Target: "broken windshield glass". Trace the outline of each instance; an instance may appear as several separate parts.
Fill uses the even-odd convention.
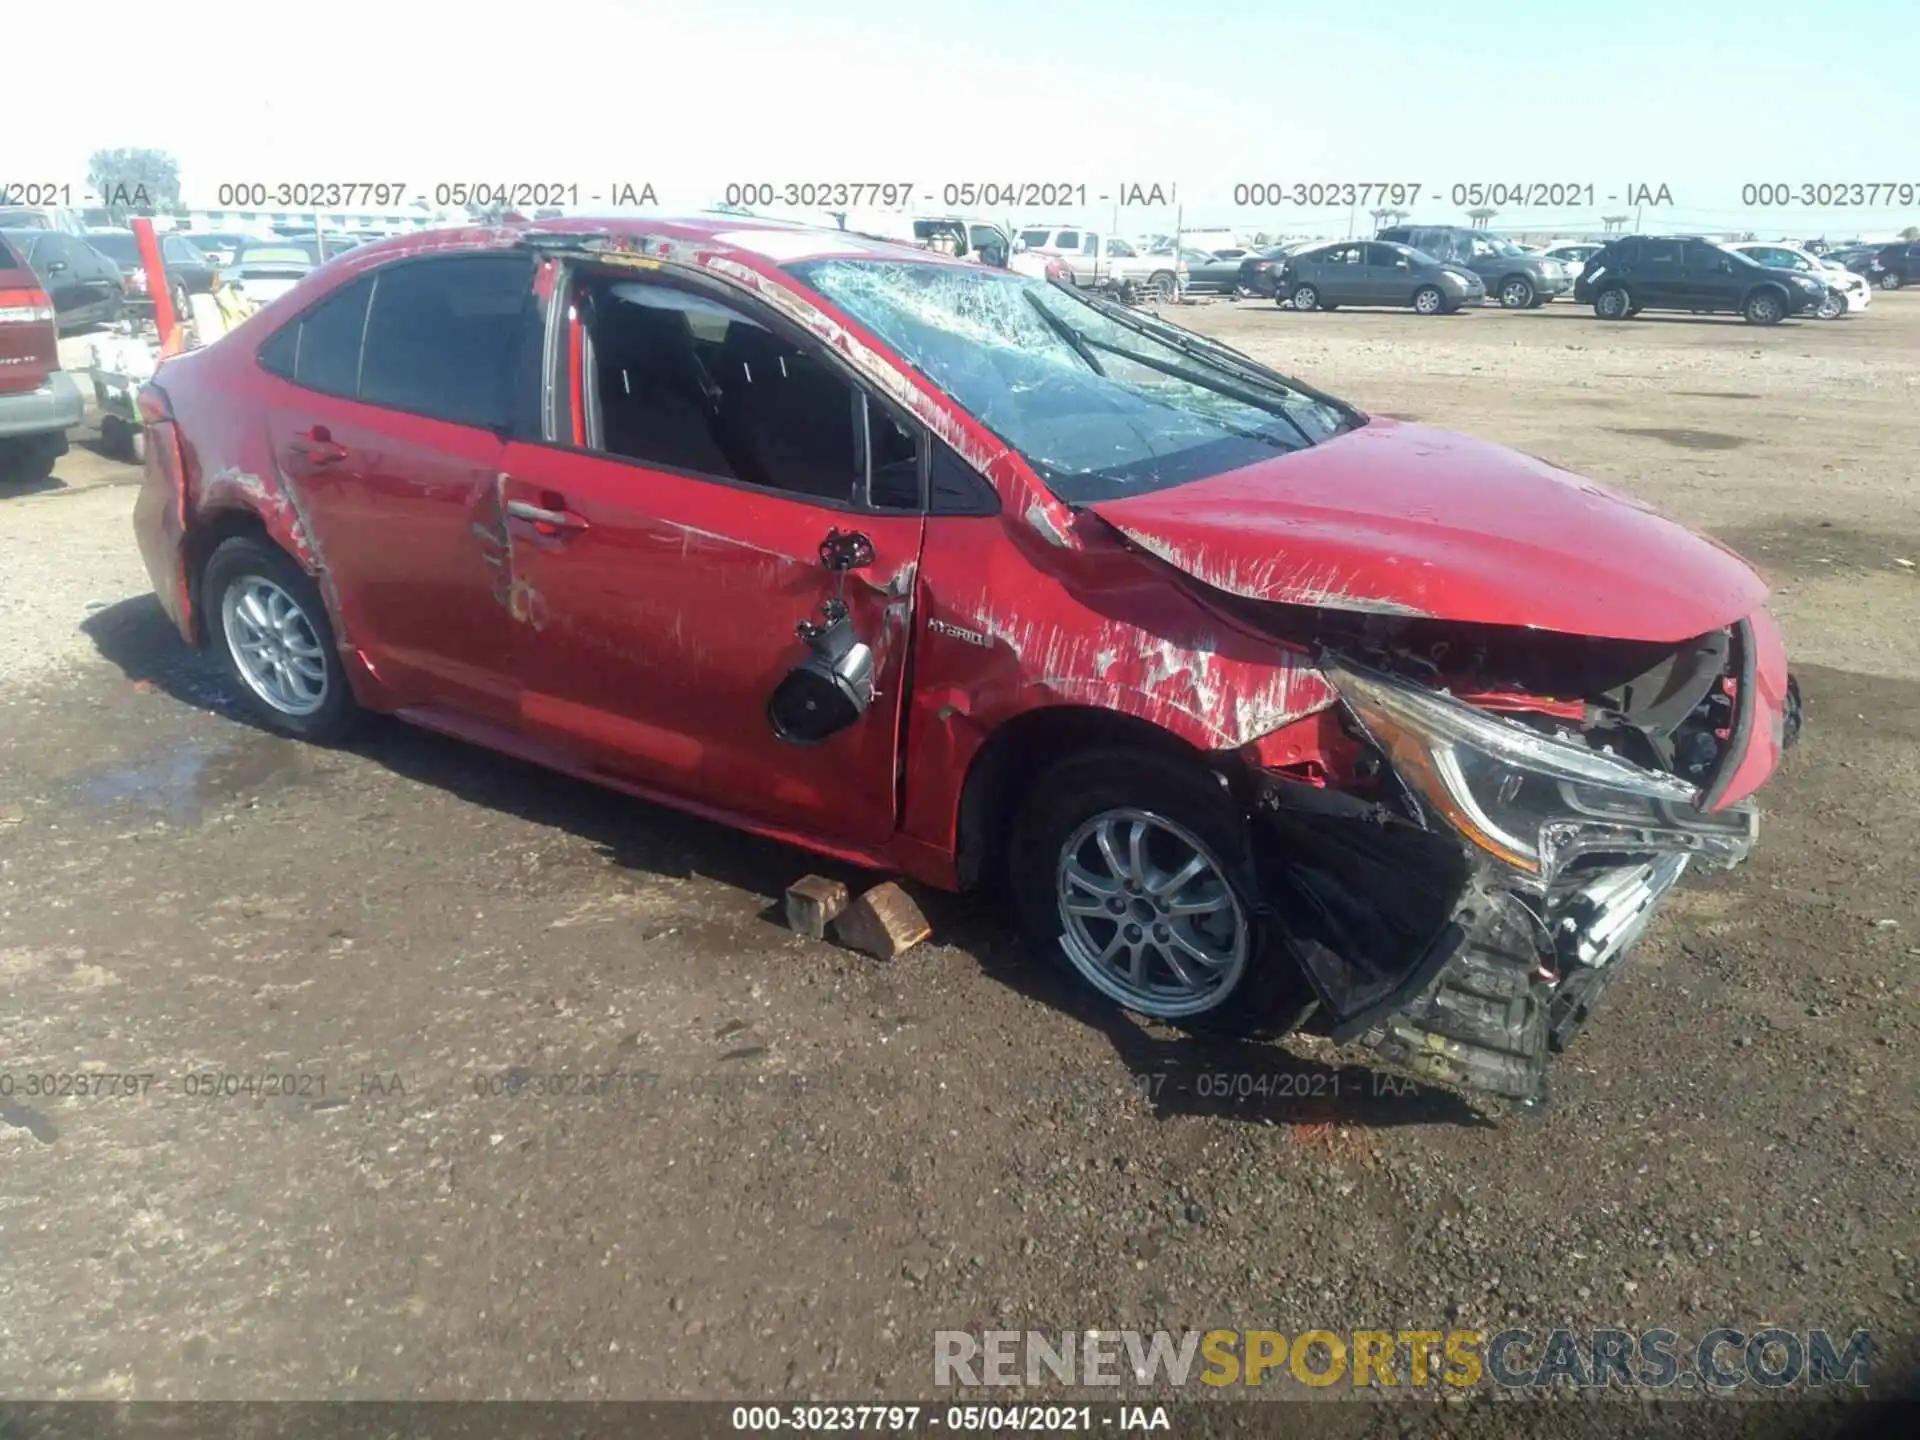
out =
[[[1162,489],[1308,446],[1345,429],[1350,417],[1322,398],[1293,392],[1277,377],[1252,384],[1245,368],[1211,359],[1196,346],[1163,342],[1106,314],[1069,290],[1030,278],[987,269],[905,261],[832,259],[796,263],[789,270],[870,329],[1025,458],[1063,501],[1086,504]]]

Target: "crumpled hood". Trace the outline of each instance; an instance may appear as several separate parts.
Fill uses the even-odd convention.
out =
[[[1313,448],[1153,493],[1095,504],[1091,508],[1138,545],[1217,589],[1254,599],[1374,613],[1417,615],[1624,639],[1678,643],[1748,616],[1766,596],[1766,583],[1738,556],[1640,502],[1528,455],[1436,428],[1378,419]]]

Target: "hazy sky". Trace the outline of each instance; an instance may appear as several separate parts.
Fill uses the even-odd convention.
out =
[[[102,146],[152,144],[178,156],[188,203],[211,206],[222,182],[406,181],[417,195],[451,181],[574,181],[585,199],[617,181],[651,182],[664,208],[705,208],[733,181],[910,181],[924,194],[950,181],[1070,181],[1110,194],[1123,182],[1178,184],[1184,220],[1306,232],[1345,226],[1348,206],[1254,210],[1234,204],[1234,185],[1251,181],[1420,183],[1413,219],[1457,223],[1456,183],[1595,185],[1595,201],[1549,209],[1502,208],[1495,225],[1594,229],[1631,185],[1668,186],[1675,205],[1645,212],[1645,225],[1845,234],[1920,224],[1920,36],[1910,0],[1854,0],[1847,5],[1539,0],[1373,0],[1305,7],[1260,0],[969,0],[941,5],[890,0],[695,0],[685,6],[570,0],[535,5],[363,3],[218,7],[205,12],[206,64],[169,10],[92,0],[86,27],[118,38],[118,79],[75,78],[58,65],[10,66],[0,181],[83,180],[88,152]],[[1743,205],[1743,184],[1905,183],[1911,200],[1825,208]],[[1170,210],[1123,215],[1128,232],[1170,225]],[[136,42],[143,15],[166,25],[151,51]],[[144,101],[126,83],[150,75],[156,95]]]

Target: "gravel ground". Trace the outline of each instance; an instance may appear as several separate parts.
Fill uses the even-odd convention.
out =
[[[1295,315],[1256,303],[1191,306],[1182,318],[1364,405],[1494,437],[1632,490],[1740,547],[1770,571],[1808,701],[1808,733],[1775,783],[1755,859],[1680,890],[1558,1074],[1555,1106],[1533,1120],[1492,1119],[1438,1090],[1382,1091],[1366,1070],[1312,1038],[1274,1046],[1204,1045],[1101,1013],[1021,958],[992,910],[935,898],[936,939],[889,967],[786,933],[775,902],[809,859],[392,724],[345,751],[303,749],[238,724],[217,681],[178,645],[149,596],[128,528],[133,473],[82,447],[43,491],[0,500],[0,1072],[152,1072],[146,1094],[0,1100],[0,1398],[932,1398],[932,1332],[941,1328],[1620,1326],[1873,1329],[1886,1376],[1911,1349],[1917,1298],[1920,751],[1919,447],[1920,297],[1899,293],[1853,319],[1760,331],[1715,320],[1602,325],[1565,304],[1518,315]],[[644,1075],[600,1095],[494,1094],[508,1073]],[[214,1070],[301,1076],[295,1096],[199,1098],[191,1077]],[[1468,1406],[1471,1433],[1538,1434],[1530,1411]],[[1400,1434],[1404,1411],[1370,1407],[1355,1433]],[[1220,1074],[1253,1077],[1256,1099],[1209,1096]],[[1675,1432],[1722,1423],[1721,1407],[1696,1404]]]

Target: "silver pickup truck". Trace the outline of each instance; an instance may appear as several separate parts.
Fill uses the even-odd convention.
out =
[[[1022,251],[1058,256],[1072,269],[1075,282],[1082,287],[1119,290],[1150,294],[1163,301],[1177,298],[1185,286],[1186,264],[1176,253],[1141,254],[1128,242],[1084,227],[1040,225],[1022,228],[1015,237]]]

